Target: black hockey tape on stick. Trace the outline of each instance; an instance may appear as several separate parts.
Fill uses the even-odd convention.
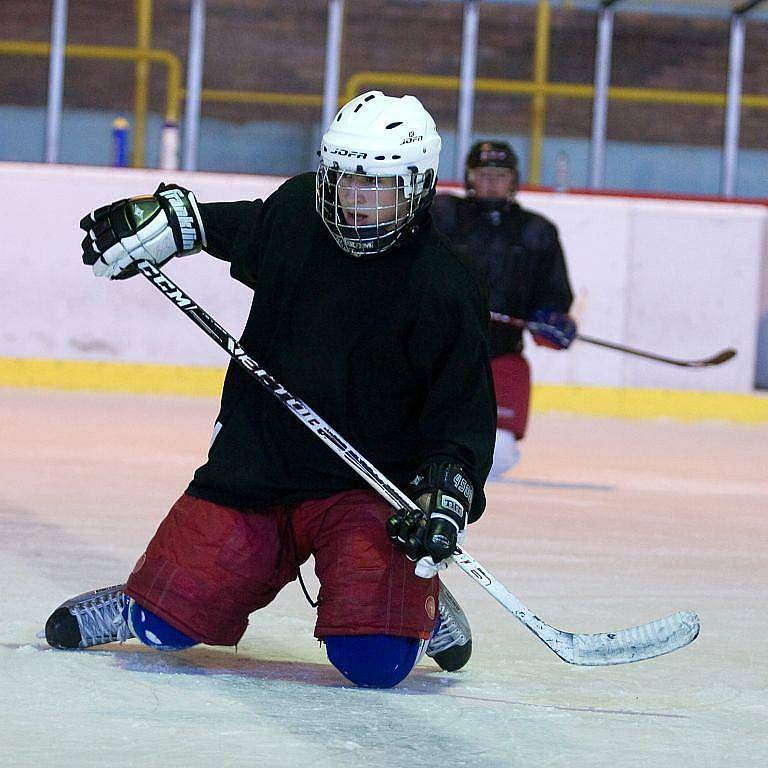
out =
[[[465,550],[458,547],[452,558],[459,568],[481,586],[564,661],[574,664],[592,666],[633,662],[658,656],[681,648],[693,641],[699,633],[699,620],[694,612],[682,611],[637,627],[610,633],[590,634],[576,634],[557,629],[542,621]],[[170,301],[204,331],[239,364],[388,502],[396,509],[407,508],[419,512],[417,505],[365,458],[305,403],[291,394],[242,348],[239,342],[157,267],[144,259],[136,264],[140,273]]]
[[[724,349],[709,357],[697,360],[683,360],[645,351],[586,335],[577,333],[575,339],[601,347],[611,349],[628,354],[676,366],[694,368],[710,367],[720,365],[732,359],[738,352],[732,348]],[[527,321],[504,314],[490,311],[491,320],[502,324],[509,325],[535,333],[541,328],[548,328],[543,324]]]

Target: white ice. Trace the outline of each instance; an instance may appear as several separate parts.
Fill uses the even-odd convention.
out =
[[[535,415],[519,466],[503,482],[489,484],[487,514],[471,529],[466,548],[546,622],[581,633],[621,629],[688,607],[700,613],[703,632],[693,645],[662,658],[619,667],[579,668],[563,663],[457,568],[445,578],[471,618],[475,653],[464,672],[444,674],[427,658],[401,686],[389,691],[358,690],[346,683],[327,662],[312,634],[314,615],[297,585],[289,585],[273,604],[255,615],[238,650],[200,647],[180,654],[158,654],[131,642],[83,652],[54,651],[34,636],[62,600],[83,591],[123,581],[166,511],[204,457],[217,405],[214,400],[4,390],[0,397],[0,766],[100,767],[366,766],[507,768],[545,766],[745,768],[766,765],[768,705],[768,623],[765,592],[768,585],[768,427],[626,421]],[[308,566],[304,568],[310,590],[317,588]]]

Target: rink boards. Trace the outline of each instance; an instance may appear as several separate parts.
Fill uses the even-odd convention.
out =
[[[719,367],[697,370],[679,369],[580,343],[564,354],[536,348],[529,349],[536,381],[546,385],[750,393],[764,361],[757,355],[760,320],[768,311],[768,286],[765,279],[767,209],[764,205],[530,192],[522,192],[521,203],[550,217],[559,227],[576,296],[573,311],[584,334],[670,356],[695,359],[734,346],[739,356]],[[0,163],[0,185],[8,191],[0,224],[6,270],[0,289],[0,382],[13,383],[15,359],[51,361],[88,361],[191,366],[222,366],[221,353],[137,278],[117,285],[96,280],[80,262],[80,231],[76,225],[85,212],[113,200],[154,190],[160,181],[175,181],[194,190],[202,201],[251,199],[269,194],[282,179],[256,176],[173,172],[143,170]],[[172,277],[223,325],[236,334],[242,329],[251,298],[249,290],[229,278],[227,264],[202,255],[172,261],[167,268]],[[74,369],[61,369],[63,387]]]

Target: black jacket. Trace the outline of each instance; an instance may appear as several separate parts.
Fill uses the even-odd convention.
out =
[[[265,201],[202,204],[200,208],[211,255],[231,263],[231,275],[254,290],[254,298],[241,343],[252,356],[293,395],[303,400],[396,484],[403,487],[422,464],[445,459],[460,464],[470,473],[477,493],[470,520],[478,518],[484,507],[482,488],[491,463],[495,430],[495,406],[487,343],[487,304],[477,278],[427,218],[420,230],[377,259],[358,260],[338,249],[314,208],[314,174],[303,174],[286,182]],[[198,469],[187,492],[197,497],[243,509],[325,497],[346,489],[367,487],[364,481],[236,363],[231,362],[226,376],[218,420],[223,425],[210,448],[207,464]]]
[[[487,211],[470,198],[460,198],[450,195],[437,195],[432,208],[435,225],[447,235],[454,245],[465,250],[467,255],[485,276],[489,287],[490,310],[528,320],[536,309],[547,309],[565,313],[570,309],[573,298],[564,257],[555,225],[545,218],[514,203],[509,204],[499,211]],[[491,322],[491,357],[521,352],[523,347],[521,329]]]

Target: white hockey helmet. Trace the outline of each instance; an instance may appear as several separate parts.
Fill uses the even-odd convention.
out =
[[[316,209],[340,248],[356,257],[377,256],[392,247],[420,213],[428,207],[434,195],[441,141],[432,118],[417,98],[408,95],[398,98],[385,95],[379,91],[372,91],[354,98],[340,109],[322,140],[316,186]]]

